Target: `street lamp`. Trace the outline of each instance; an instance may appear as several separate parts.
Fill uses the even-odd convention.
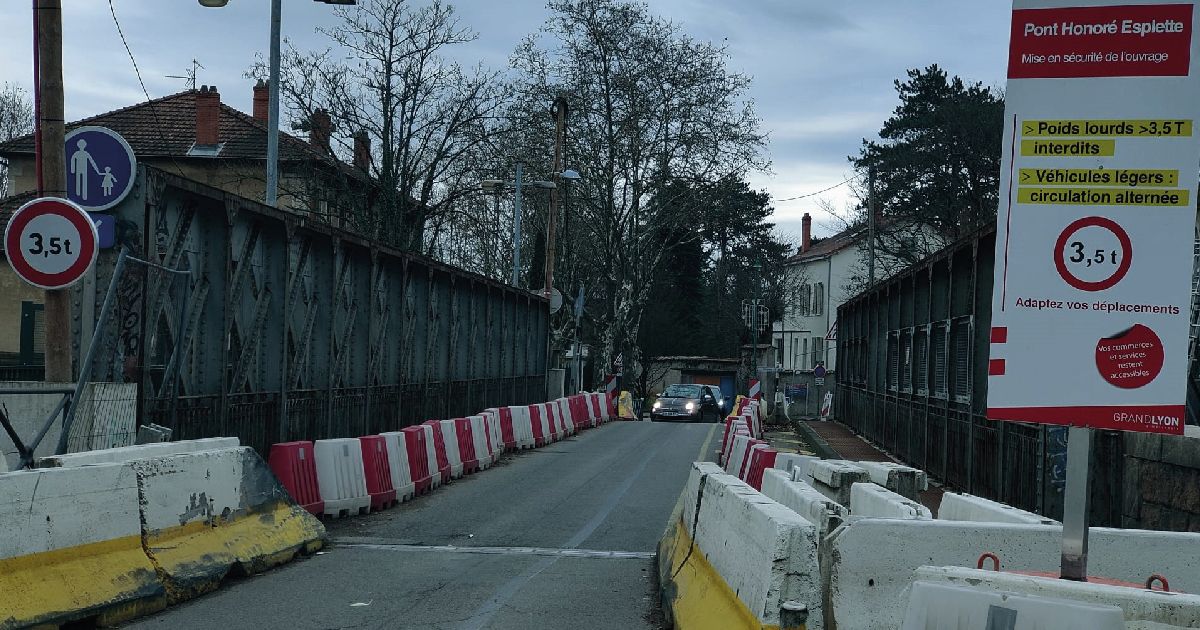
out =
[[[268,121],[267,138],[267,176],[265,200],[266,205],[274,207],[277,203],[278,177],[279,111],[280,37],[281,11],[281,0],[272,0],[270,52]],[[202,7],[219,8],[227,5],[229,0],[197,0]],[[355,5],[357,0],[314,0],[333,5]]]
[[[512,278],[513,287],[519,286],[522,209],[523,164],[517,163],[514,181],[510,183],[499,179],[488,179],[480,182],[481,188],[485,191],[496,195],[497,218],[499,215],[499,194],[505,191],[510,185],[514,191],[513,271]],[[553,181],[539,180],[530,184],[536,188],[554,190],[557,186]],[[579,175],[575,173],[575,179]]]

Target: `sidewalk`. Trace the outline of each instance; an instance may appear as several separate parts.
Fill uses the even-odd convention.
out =
[[[802,435],[810,444],[810,450],[825,459],[842,459],[854,461],[872,461],[904,463],[891,457],[868,442],[843,425],[835,421],[797,420],[797,424]],[[942,488],[931,483],[929,489],[921,494],[921,503],[927,507],[936,515],[941,502],[943,492]],[[775,439],[771,439],[773,447]]]

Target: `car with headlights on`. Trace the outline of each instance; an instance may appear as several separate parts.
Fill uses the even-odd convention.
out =
[[[715,386],[694,384],[675,384],[667,387],[652,405],[650,415],[652,421],[718,422],[725,413],[725,401],[719,388]]]

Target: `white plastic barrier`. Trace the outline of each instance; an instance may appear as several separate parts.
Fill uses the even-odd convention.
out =
[[[314,442],[314,452],[318,481],[321,497],[325,504],[324,514],[338,517],[344,512],[351,515],[369,512],[371,498],[367,491],[360,442],[355,438],[338,439],[320,440]]]
[[[994,596],[1013,593],[1040,598],[1052,598],[1061,602],[1073,602],[1077,616],[1056,615],[1045,619],[1042,628],[1090,630],[1105,628],[1094,620],[1082,615],[1082,608],[1113,607],[1118,613],[1113,628],[1124,630],[1127,625],[1158,630],[1189,628],[1200,628],[1200,596],[1107,585],[958,567],[919,567],[915,573],[917,584],[923,583],[933,587],[959,588],[967,594]],[[913,613],[911,603],[916,597],[917,590],[914,584],[909,614]],[[1007,602],[1004,607],[1013,608]],[[1013,601],[1011,595],[1006,601]]]
[[[217,437],[183,441],[155,443],[89,451],[44,457],[37,460],[37,468],[64,467],[72,467],[105,463],[118,463],[136,460],[203,451],[239,447],[239,440],[235,437]]]
[[[425,434],[424,441],[426,446],[428,470],[431,480],[430,490],[434,489],[442,485],[442,480],[437,453],[433,427],[426,424],[418,425]]]
[[[768,498],[734,477],[720,472],[715,466],[694,464],[685,491],[683,521],[697,548],[740,600],[766,625],[780,625],[780,606],[790,599],[806,604],[810,612],[808,628],[821,629],[821,595],[817,553],[817,532],[815,526],[791,510]]]
[[[464,466],[459,447],[456,426],[454,420],[442,420],[438,422],[438,427],[441,433],[445,447],[448,461],[450,465],[452,478],[457,479],[461,478],[464,473]]]
[[[527,407],[517,407],[516,406],[506,408],[511,415],[515,439],[519,448],[534,448],[536,444],[531,422],[531,417]]]
[[[404,434],[400,432],[386,432],[381,434],[385,439],[393,487],[397,492],[397,500],[407,501],[415,496],[415,484],[411,477],[411,472]]]
[[[749,442],[752,438],[748,435],[735,435],[732,441],[730,449],[725,461],[724,471],[728,473],[736,476],[745,458],[746,451],[748,450]]]
[[[855,463],[870,474],[870,480],[876,484],[913,500],[918,500],[920,493],[928,490],[928,477],[926,473],[919,469],[893,462],[861,461]]]
[[[730,426],[731,435],[723,441],[724,450],[721,454],[720,461],[723,465],[728,465],[734,450],[734,444],[737,436],[744,436],[748,438],[752,438],[749,428],[744,419],[738,418]]]
[[[1061,527],[1045,525],[1026,525],[930,520],[857,519],[848,522],[828,535],[822,547],[821,569],[831,607],[826,611],[835,618],[838,627],[859,630],[898,630],[906,602],[902,594],[918,567],[930,565],[975,568],[982,553],[990,552],[999,556],[1002,571],[1058,572],[1061,555]],[[1200,534],[1091,528],[1089,546],[1089,574],[1134,583],[1143,583],[1152,573],[1166,576],[1173,591],[1200,593]]]
[[[764,471],[762,494],[791,509],[810,522],[817,526],[819,536],[823,537],[843,522],[848,516],[847,508],[829,499],[805,482],[793,480],[787,472],[771,469]]]
[[[779,453],[776,457],[774,468],[780,470],[788,472],[790,477],[793,471],[797,471],[798,477],[794,477],[802,480],[808,477],[808,469],[809,463],[820,458],[812,455],[805,455],[794,453]]]
[[[491,419],[484,416],[483,423],[485,428],[488,432],[491,438],[486,443],[491,446],[489,450],[492,463],[498,462],[504,453],[502,430],[498,419]]]
[[[933,518],[932,513],[923,505],[904,496],[873,483],[856,483],[852,485],[850,511],[853,516],[865,517],[907,519],[929,520]]]
[[[852,484],[870,481],[869,473],[852,462],[844,460],[817,460],[809,463],[807,470],[809,479],[805,479],[817,490],[837,502],[846,506],[850,505]]]
[[[919,581],[912,585],[902,628],[906,630],[959,630],[965,628],[1005,628],[1069,630],[1126,630],[1121,608],[1102,604],[1083,604],[1066,600],[1024,596],[1019,594],[990,592],[955,586]]]
[[[472,428],[472,436],[475,452],[481,469],[489,469],[493,462],[492,454],[488,447],[488,431],[493,423],[491,418],[481,415],[469,416]]]
[[[1056,520],[973,495],[946,492],[943,496],[938,513],[939,520],[1028,524],[1060,524]]]

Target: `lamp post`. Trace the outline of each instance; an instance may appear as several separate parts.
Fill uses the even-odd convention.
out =
[[[500,194],[510,187],[514,192],[513,257],[512,286],[519,287],[520,261],[520,251],[522,235],[522,203],[523,167],[522,163],[517,163],[514,181],[510,183],[503,180],[494,179],[484,180],[480,184],[483,189],[497,195],[497,205]],[[553,181],[539,180],[531,183],[534,188],[554,190],[558,187]],[[575,174],[576,179],[579,174]]]
[[[265,204],[274,207],[277,203],[278,177],[279,113],[279,92],[281,21],[281,0],[272,0],[269,63],[269,88],[266,181]],[[198,0],[203,7],[218,8],[226,6],[229,0]],[[314,0],[332,5],[355,5],[357,0]]]

